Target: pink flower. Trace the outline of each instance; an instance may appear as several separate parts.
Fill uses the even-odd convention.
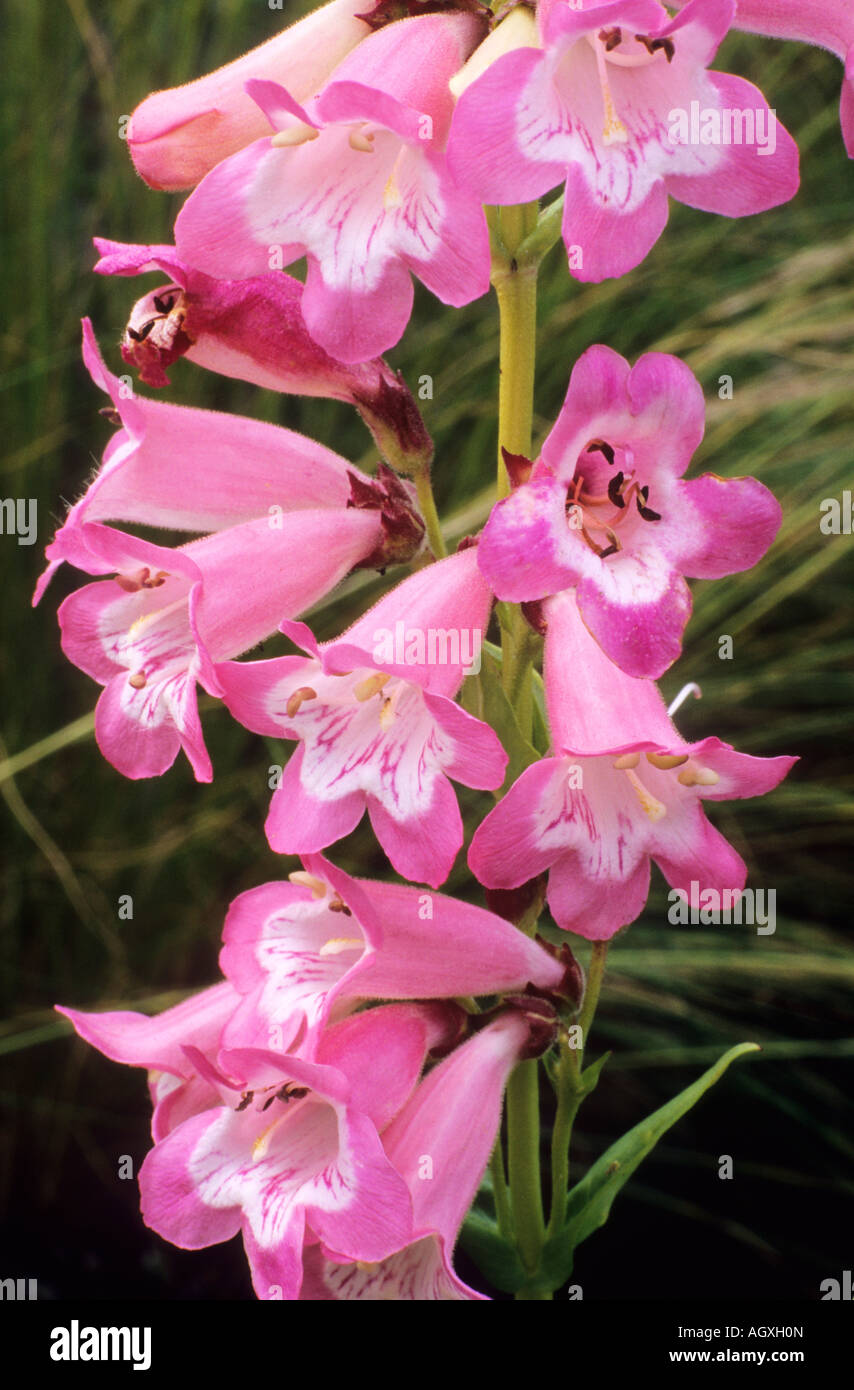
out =
[[[408,1184],[413,1204],[413,1237],[396,1252],[369,1266],[343,1261],[340,1251],[333,1253],[317,1243],[307,1246],[304,1257],[305,1275],[300,1298],[317,1301],[454,1301],[481,1300],[485,1297],[462,1282],[453,1270],[452,1255],[460,1226],[476,1194],[498,1132],[505,1083],[528,1043],[528,1029],[521,1013],[507,1012],[476,1034],[433,1069],[382,1136],[385,1153]]]
[[[686,482],[682,477],[704,433],[703,392],[690,370],[675,357],[657,353],[644,354],[633,368],[608,347],[594,346],[576,362],[562,411],[528,480],[493,509],[477,549],[480,568],[499,599],[532,601],[574,586],[583,621],[609,657],[633,677],[659,677],[680,653],[683,630],[691,611],[690,593],[683,577],[715,578],[752,567],[768,549],[780,525],[781,511],[771,492],[753,478],[722,479],[710,473]]]
[[[412,1230],[412,1206],[408,1188],[383,1151],[378,1131],[385,1128],[412,1092],[429,1048],[444,1039],[444,1014],[438,1006],[388,1005],[345,1020],[325,1033],[314,1061],[261,1049],[223,1050],[216,1068],[191,1049],[195,1065],[217,1093],[217,1104],[181,1122],[151,1150],[140,1170],[142,1213],[147,1224],[169,1241],[185,1249],[200,1249],[242,1233],[257,1296],[296,1299],[302,1282],[302,1251],[304,1239],[318,1239],[350,1260],[378,1261],[409,1240]]]
[[[676,733],[655,684],[628,676],[612,664],[588,635],[572,593],[563,593],[544,604],[547,623],[544,674],[553,755],[530,766],[475,832],[468,861],[477,878],[488,887],[511,888],[549,870],[548,905],[559,926],[590,939],[606,939],[639,916],[648,895],[651,858],[672,886],[694,897],[691,885],[739,894],[747,877],[742,858],[706,818],[702,803],[766,794],[780,782],[796,760],[790,757],[758,758],[740,754],[715,737],[688,744]]]
[[[495,914],[439,894],[424,895],[417,888],[353,879],[316,854],[303,857],[304,871],[292,874],[290,882],[269,882],[242,894],[229,906],[219,966],[242,997],[224,1032],[223,1047],[268,1046],[275,1026],[277,1046],[284,1051],[298,1043],[305,1056],[329,1020],[355,1009],[361,1001],[488,995],[524,989],[529,982],[545,989],[560,984],[563,967],[541,947]]]
[[[854,9],[849,0],[737,0],[734,28],[782,39],[799,40],[828,49],[844,62],[845,71],[840,106],[840,116],[845,147],[849,157],[854,158]],[[680,0],[674,0],[675,7],[680,8]]]
[[[399,341],[412,310],[412,272],[445,304],[463,305],[488,291],[490,263],[487,228],[478,197],[451,177],[443,152],[454,102],[447,84],[483,31],[476,15],[456,12],[421,16],[393,23],[371,35],[339,65],[319,94],[303,105],[297,93],[271,81],[251,81],[246,87],[277,132],[220,164],[188,199],[175,224],[176,245],[182,260],[213,276],[236,279],[258,276],[307,255],[308,267],[302,310],[309,333],[333,357],[353,364],[377,355]]]
[[[38,602],[55,570],[65,559],[94,574],[104,570],[89,567],[82,531],[83,523],[111,521],[172,529],[196,534],[223,530],[266,517],[276,532],[284,513],[312,508],[340,512],[352,499],[354,480],[370,490],[375,484],[339,454],[298,433],[248,418],[141,398],[105,367],[89,319],[83,321],[83,358],[95,384],[109,396],[119,428],[106,447],[101,467],[81,499],[74,505],[46,552],[49,564],[36,589],[34,602]]]
[[[199,781],[213,777],[197,711],[196,682],[215,697],[221,693],[213,664],[239,656],[273,633],[283,618],[298,615],[330,591],[355,565],[383,565],[411,556],[421,542],[424,524],[411,507],[409,487],[385,470],[380,481],[368,479],[332,452],[295,433],[249,420],[129,397],[100,361],[88,321],[84,326],[84,355],[97,383],[110,393],[123,424],[108,446],[101,470],[47,548],[48,567],[38,583],[34,603],[64,559],[90,574],[117,574],[116,580],[87,585],[67,598],[58,611],[66,656],[105,687],[96,709],[96,738],[105,757],[129,778],[157,776],[170,766],[183,745]],[[103,518],[212,534],[173,550],[103,526]]]
[[[521,47],[498,58],[460,97],[447,152],[455,176],[487,203],[512,204],[530,201],[566,181],[563,233],[572,272],[581,280],[596,282],[628,272],[642,261],[665,228],[669,195],[693,207],[734,217],[758,212],[790,199],[798,188],[797,149],[756,88],[738,77],[705,71],[735,17],[735,0],[692,0],[674,20],[656,0],[617,0],[608,4],[575,6],[564,0],[540,0],[538,18],[542,47]]]
[[[207,1078],[199,1073],[187,1049],[191,1048],[213,1062],[218,1054],[223,1027],[240,1003],[240,996],[227,981],[203,991],[153,1017],[130,1011],[89,1013],[56,1006],[57,1011],[69,1019],[79,1035],[113,1061],[146,1068],[153,1107],[152,1134],[156,1143],[184,1120],[218,1103],[219,1097]]]
[[[154,188],[172,190],[191,188],[218,163],[266,132],[266,124],[244,89],[248,79],[272,79],[289,85],[298,100],[313,95],[341,59],[370,32],[367,24],[357,17],[362,0],[333,0],[251,51],[214,72],[182,86],[150,95],[134,111],[126,133],[131,156],[140,175]]]
[[[470,548],[426,567],[401,582],[340,637],[319,647],[306,625],[287,623],[281,629],[312,655],[218,666],[216,675],[231,713],[246,727],[268,735],[300,740],[301,746],[288,762],[271,804],[266,830],[272,848],[286,854],[316,853],[354,829],[367,808],[376,836],[395,869],[404,877],[438,886],[446,879],[463,839],[462,821],[449,777],[473,788],[493,789],[502,783],[507,758],[493,730],[453,703],[467,666],[477,659],[492,597],[477,568],[476,554]]]
[[[160,269],[172,279],[135,303],[120,347],[125,362],[137,368],[142,379],[154,388],[170,384],[166,369],[182,356],[204,368],[272,390],[341,400],[356,406],[385,456],[410,467],[432,457],[432,444],[416,405],[400,373],[394,372],[381,358],[349,366],[332,358],[309,336],[300,311],[304,285],[281,271],[241,281],[214,279],[182,263],[173,247],[127,245],[95,238],[101,257],[94,269],[101,274],[134,275]]]

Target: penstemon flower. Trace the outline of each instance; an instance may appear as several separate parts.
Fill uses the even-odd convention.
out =
[[[284,624],[282,629],[312,655],[218,666],[216,673],[228,708],[237,720],[259,733],[299,740],[301,746],[288,762],[273,797],[266,827],[271,847],[283,853],[313,853],[353,831],[367,809],[374,832],[394,868],[405,877],[437,887],[447,878],[463,839],[462,821],[449,778],[480,790],[500,786],[508,760],[494,731],[453,702],[467,668],[478,656],[492,597],[477,568],[476,551],[469,549],[427,567],[401,582],[340,638],[319,647],[306,625]]]
[[[148,1071],[153,1143],[138,1176],[146,1224],[181,1249],[204,1249],[241,1233],[256,1296],[291,1301],[483,1301],[454,1268],[459,1233],[490,1287],[526,1300],[550,1298],[570,1277],[575,1249],[607,1216],[617,1191],[658,1137],[751,1043],[738,1048],[569,1183],[571,1125],[608,1059],[585,1060],[609,941],[643,911],[653,862],[693,907],[710,891],[735,900],[746,885],[746,863],[707,816],[707,803],[769,793],[796,760],[745,756],[717,738],[682,739],[654,682],[678,657],[692,602],[686,581],[747,571],[768,551],[782,519],[776,499],[756,478],[684,477],[704,432],[703,390],[685,362],[655,351],[630,364],[609,347],[592,346],[576,361],[562,410],[535,459],[532,441],[537,266],[562,229],[572,272],[585,282],[623,275],[642,261],[666,226],[669,198],[735,218],[787,201],[798,189],[797,149],[756,87],[708,68],[731,26],[824,44],[847,62],[841,121],[854,152],[854,26],[839,0],[688,0],[674,19],[657,0],[542,0],[488,11],[478,0],[334,0],[218,72],[144,100],[126,131],[135,167],[154,188],[193,189],[175,223],[175,246],[96,240],[99,275],[167,277],[132,306],[120,353],[150,387],[164,388],[178,359],[267,390],[346,401],[360,412],[382,456],[373,475],[289,428],[144,397],[108,369],[85,320],[83,358],[117,428],[94,475],[49,544],[35,602],[64,561],[93,578],[59,606],[63,652],[103,687],[93,723],[102,754],[129,779],[161,775],[184,749],[199,782],[213,778],[196,702],[199,685],[249,730],[297,745],[275,777],[265,833],[274,852],[302,856],[302,867],[239,892],[224,915],[219,982],[158,1015],[61,1009],[80,1036],[111,1059]],[[448,557],[430,479],[432,440],[403,378],[378,356],[403,335],[413,306],[413,276],[445,304],[463,306],[495,286],[500,314],[499,479],[486,526]],[[321,642],[301,620],[352,569],[413,568],[337,637]],[[455,783],[500,797],[475,830],[466,856],[490,906],[439,893],[466,839]],[[320,853],[355,829],[365,815],[392,869],[410,883],[387,883],[345,873]],[[546,1212],[541,1176],[542,1070],[549,1076],[551,1195]],[[301,654],[240,660],[280,631]],[[554,926],[591,942],[582,966]],[[534,200],[565,183],[565,198],[540,211]],[[282,271],[306,256],[305,284]]]
[[[477,549],[480,567],[499,599],[534,601],[572,586],[584,621],[607,655],[633,677],[659,677],[680,653],[683,630],[691,611],[690,593],[683,577],[715,578],[752,567],[768,549],[779,527],[782,512],[772,494],[754,478],[723,479],[710,473],[688,481],[682,477],[703,435],[705,410],[702,389],[688,368],[675,357],[654,352],[641,357],[633,368],[609,347],[590,348],[574,366],[563,408],[527,480],[494,508]]]
[[[477,16],[457,12],[404,19],[372,34],[336,69],[329,83],[304,106],[286,87],[270,82],[251,81],[248,88],[276,132],[220,164],[188,199],[175,224],[178,255],[188,264],[211,275],[237,279],[266,273],[277,255],[280,268],[306,254],[308,267],[302,310],[309,333],[332,356],[349,363],[365,361],[397,343],[407,324],[413,302],[412,273],[446,304],[463,305],[488,291],[490,262],[487,229],[480,202],[467,184],[453,180],[443,152],[454,104],[448,83],[483,31]]]
[[[544,667],[546,698],[553,753],[527,769],[475,832],[468,858],[474,874],[489,888],[511,888],[549,870],[548,904],[560,927],[595,940],[606,939],[640,915],[648,895],[651,859],[672,886],[693,897],[692,885],[737,893],[744,887],[747,872],[743,860],[706,818],[702,803],[764,794],[778,785],[796,760],[790,757],[758,758],[741,754],[714,737],[689,744],[675,731],[655,684],[626,675],[608,660],[587,632],[572,594],[564,593],[543,604],[547,626]]]
[[[318,855],[304,855],[304,869],[291,875],[291,881],[267,883],[241,894],[229,907],[223,932],[222,971],[242,997],[223,1033],[224,1046],[257,1046],[268,1040],[274,1024],[283,1049],[318,1036],[327,1022],[357,1007],[360,1001],[483,995],[523,989],[530,983],[546,989],[560,985],[564,966],[497,915],[440,894],[423,895],[416,887],[354,879]]]
[[[134,110],[125,133],[136,171],[155,189],[176,190],[193,187],[220,161],[265,133],[265,122],[244,88],[250,79],[270,79],[290,85],[298,100],[312,94],[345,55],[369,34],[369,26],[358,16],[364,0],[332,0],[327,4],[248,53],[212,73],[176,88],[151,94]]]
[[[642,262],[667,225],[669,196],[694,207],[732,217],[757,213],[793,198],[798,186],[797,149],[759,91],[741,78],[706,71],[735,16],[735,0],[692,0],[674,20],[657,0],[615,0],[606,4],[570,4],[568,0],[541,0],[537,8],[539,39],[502,55],[462,92],[454,119],[447,157],[456,176],[489,204],[522,204],[566,182],[562,230],[572,273],[580,280],[596,282],[624,274]],[[734,116],[740,132],[749,116],[753,141],[724,139]],[[691,134],[691,109],[704,115],[705,133]]]

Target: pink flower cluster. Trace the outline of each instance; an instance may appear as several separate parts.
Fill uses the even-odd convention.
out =
[[[316,854],[289,881],[268,883],[239,896],[228,910],[220,959],[225,981],[154,1018],[128,1012],[89,1014],[63,1009],[81,1036],[114,1060],[148,1069],[154,1146],[139,1171],[143,1218],[161,1236],[184,1248],[199,1249],[242,1233],[256,1294],[262,1299],[481,1299],[454,1274],[451,1259],[458,1230],[480,1184],[498,1129],[504,1085],[517,1060],[540,1053],[554,1034],[543,1001],[525,996],[474,1023],[451,999],[459,994],[482,995],[560,986],[565,968],[553,955],[492,913],[441,895],[423,895],[411,887],[354,880]],[[426,1059],[442,1058],[422,1079]]]
[[[83,357],[116,428],[98,471],[53,538],[36,598],[64,560],[93,578],[59,607],[63,651],[101,686],[95,730],[101,752],[127,778],[162,775],[183,748],[199,781],[213,778],[196,702],[199,685],[251,731],[292,742],[265,826],[273,850],[303,857],[304,871],[244,893],[228,910],[221,961],[225,981],[158,1017],[66,1011],[80,1034],[113,1059],[149,1069],[154,1145],[140,1175],[145,1221],[176,1245],[198,1249],[242,1232],[257,1294],[265,1298],[481,1298],[453,1273],[452,1247],[492,1151],[509,1071],[548,1046],[564,963],[491,912],[412,887],[354,880],[319,856],[367,817],[391,865],[403,879],[440,888],[466,839],[454,784],[498,793],[509,761],[497,732],[457,699],[486,636],[494,599],[519,604],[545,638],[544,701],[552,748],[524,771],[474,832],[467,861],[482,886],[510,890],[548,872],[548,907],[562,929],[603,940],[638,918],[648,895],[651,859],[683,893],[742,890],[746,865],[705,816],[705,802],[765,794],[782,780],[794,760],[743,756],[715,737],[688,744],[674,728],[655,682],[678,657],[692,602],[685,578],[715,579],[755,565],[781,524],[776,499],[754,478],[684,477],[704,432],[701,386],[677,358],[650,352],[632,366],[606,346],[593,346],[575,363],[564,405],[536,460],[510,460],[513,485],[478,537],[447,558],[431,556],[411,474],[429,468],[431,441],[403,380],[377,355],[399,341],[411,313],[413,275],[447,305],[464,305],[488,290],[491,251],[482,203],[523,203],[566,184],[562,226],[573,272],[590,281],[623,274],[643,260],[667,222],[668,197],[731,217],[761,211],[794,196],[798,153],[782,127],[771,147],[671,143],[666,127],[673,108],[772,112],[750,84],[708,68],[732,23],[781,36],[815,37],[852,62],[854,35],[842,4],[690,0],[673,20],[656,0],[550,1],[516,9],[486,37],[486,17],[468,8],[387,19],[388,5],[334,1],[217,73],[144,100],[129,123],[129,151],[154,188],[193,188],[175,224],[175,245],[136,246],[98,240],[99,274],[167,277],[133,306],[120,352],[151,388],[165,387],[177,358],[269,389],[344,400],[360,411],[387,462],[371,478],[332,450],[286,428],[142,397],[104,364],[87,320]],[[335,640],[320,642],[301,618],[353,569],[418,564]],[[278,631],[303,654],[240,660]],[[468,1016],[454,999],[510,995],[485,1015]],[[138,537],[141,526],[185,533],[178,547]],[[854,116],[847,84],[842,117],[849,146]],[[282,271],[305,255],[305,285]]]

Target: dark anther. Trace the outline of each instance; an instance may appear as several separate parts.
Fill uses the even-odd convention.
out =
[[[153,299],[154,306],[157,308],[158,312],[165,315],[171,311],[175,302],[175,296],[171,295],[164,297],[155,295]]]
[[[647,521],[657,521],[661,519],[661,515],[649,508],[641,505],[638,502],[638,510],[641,517]]]
[[[620,548],[618,544],[614,543],[605,548],[600,550],[599,553],[600,558],[604,559],[613,554],[617,553]]]
[[[599,33],[598,37],[603,43],[607,52],[611,51],[621,43],[622,39],[622,33],[620,27],[615,26],[608,29],[603,28]]]
[[[251,1103],[254,1094],[251,1090],[241,1094],[241,1098],[240,1102],[236,1108],[237,1112],[245,1110]]]
[[[675,51],[675,46],[673,41],[670,37],[657,38],[653,38],[648,35],[636,34],[635,37],[647,50],[652,56],[658,51],[663,51],[668,63],[672,61]]]
[[[587,444],[585,452],[591,452],[598,451],[602,453],[606,459],[609,465],[613,465],[615,460],[615,452],[612,446],[605,441],[598,439],[594,439]]]
[[[267,1099],[261,1107],[261,1113],[265,1112],[272,1104],[275,1099],[276,1099],[276,1095],[272,1095]]]
[[[145,323],[139,331],[135,330],[129,326],[127,330],[129,336],[136,342],[141,342],[147,337],[157,320],[156,318],[153,318]]]
[[[352,912],[350,908],[345,905],[341,899],[336,897],[331,900],[329,904],[329,911],[342,913],[348,917],[352,916]]]
[[[610,479],[607,490],[609,499],[612,503],[620,508],[624,508],[626,504],[625,499],[622,497],[621,492],[624,480],[624,473],[620,471]]]
[[[295,1087],[290,1083],[286,1083],[280,1089],[271,1099],[278,1099],[287,1104],[288,1101],[301,1099],[308,1094],[308,1087]]]
[[[106,419],[112,424],[117,426],[121,424],[121,418],[117,409],[113,406],[107,406],[100,409],[98,413]]]

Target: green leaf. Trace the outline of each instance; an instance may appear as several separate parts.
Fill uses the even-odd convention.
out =
[[[558,1288],[570,1277],[573,1268],[574,1252],[578,1245],[607,1221],[615,1197],[659,1140],[720,1078],[733,1061],[746,1053],[761,1050],[756,1043],[743,1043],[732,1048],[690,1086],[619,1139],[601,1156],[584,1177],[568,1194],[568,1220],[562,1231],[546,1243],[542,1253],[541,1271],[553,1288]],[[590,1090],[596,1084],[602,1066],[607,1059],[607,1054],[583,1072],[582,1081],[590,1080]]]
[[[747,1053],[761,1050],[756,1043],[743,1043],[732,1048],[690,1086],[624,1135],[601,1156],[585,1176],[570,1192],[565,1236],[574,1248],[607,1221],[615,1197],[628,1179],[661,1138],[720,1078],[734,1060]]]
[[[463,690],[462,704],[466,711],[492,726],[508,755],[509,760],[504,783],[498,795],[502,794],[521,774],[527,767],[538,760],[540,755],[524,736],[502,686],[499,663],[491,656],[484,645],[480,674],[466,680]]]
[[[494,1219],[476,1206],[469,1213],[461,1230],[460,1243],[462,1247],[494,1287],[504,1292],[515,1293],[526,1281],[528,1277],[514,1246],[501,1235]]]

